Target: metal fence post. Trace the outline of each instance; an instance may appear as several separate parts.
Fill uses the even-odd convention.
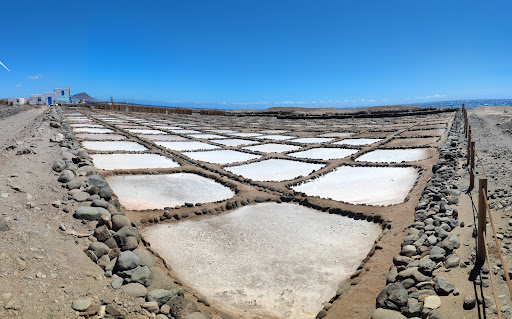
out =
[[[467,138],[468,136],[467,143],[467,165],[471,164],[470,163],[471,151],[471,138],[472,140],[471,132],[471,128],[468,128],[468,133]]]
[[[470,173],[470,188],[474,188],[475,184],[475,142],[471,142],[471,152]]]
[[[486,226],[487,206],[485,200],[487,197],[487,178],[479,179],[479,188],[478,211],[478,220],[477,231],[478,235],[477,252],[477,259],[481,261],[485,260],[486,256],[485,251],[485,243],[483,235],[486,231]]]

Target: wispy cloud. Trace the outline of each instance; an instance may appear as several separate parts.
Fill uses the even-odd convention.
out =
[[[17,84],[16,87],[21,87],[23,85],[21,84]]]
[[[45,76],[41,74],[38,75],[28,76],[27,79],[36,80],[41,78]]]
[[[10,71],[0,60],[0,65],[2,65],[6,70],[10,72]]]

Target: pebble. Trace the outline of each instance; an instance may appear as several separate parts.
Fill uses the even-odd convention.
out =
[[[463,308],[466,310],[470,310],[473,309],[476,305],[476,299],[474,295],[470,294],[464,298],[463,304]]]
[[[437,296],[429,296],[425,298],[424,303],[424,307],[427,308],[434,310],[440,307],[441,305],[441,299]]]
[[[80,300],[74,300],[72,304],[72,309],[76,310],[81,312],[84,311],[92,305],[92,302],[89,300],[82,299]]]

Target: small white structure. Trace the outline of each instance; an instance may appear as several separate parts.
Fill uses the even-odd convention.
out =
[[[28,98],[18,97],[20,98],[8,98],[8,102],[10,103],[12,102],[14,104],[23,105],[28,103]]]

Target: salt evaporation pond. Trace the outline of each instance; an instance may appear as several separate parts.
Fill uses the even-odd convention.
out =
[[[211,131],[211,132],[223,134],[226,133],[226,134],[229,133],[233,133],[238,132],[233,130],[216,129],[209,129],[206,131]]]
[[[156,141],[155,144],[159,145],[172,150],[181,151],[191,151],[205,149],[216,149],[220,147],[209,144],[201,142],[191,141],[184,141],[168,142]]]
[[[169,130],[176,133],[187,134],[194,134],[201,133],[200,131],[184,129],[171,129],[173,130]]]
[[[264,135],[262,136],[258,136],[255,138],[262,139],[280,140],[285,140],[295,138],[295,136],[279,135]]]
[[[159,141],[189,141],[189,139],[176,135],[170,135],[172,134],[164,135],[163,135],[143,134],[137,134],[138,137],[150,140]]]
[[[349,137],[353,135],[354,135],[354,133],[342,132],[328,132],[330,133],[325,133],[321,135],[318,136],[322,137]]]
[[[244,149],[266,153],[278,153],[290,151],[297,150],[301,148],[300,146],[283,144],[267,143],[269,144],[256,145],[254,146],[244,147]]]
[[[246,161],[262,157],[261,156],[232,150],[215,150],[213,151],[191,152],[187,152],[185,155],[195,160],[199,160],[205,162],[213,163],[218,164],[226,164]]]
[[[258,142],[253,141],[249,140],[239,139],[224,139],[222,140],[210,140],[213,142],[227,146],[238,146],[243,145],[258,144]]]
[[[306,158],[315,159],[328,160],[347,157],[358,152],[360,150],[354,149],[332,148],[314,148],[309,150],[298,152],[292,153],[288,153],[289,156],[300,158]]]
[[[215,139],[226,138],[225,136],[214,134],[191,134],[190,137],[202,139]]]
[[[80,128],[74,128],[73,130],[74,132],[91,133],[113,133],[113,130],[105,128],[90,128],[82,127]]]
[[[243,137],[252,137],[264,135],[261,133],[257,133],[245,132],[241,132],[239,133],[233,133],[229,135],[231,135]]]
[[[344,140],[333,143],[333,144],[340,145],[353,145],[357,146],[364,145],[369,145],[377,142],[383,140],[381,139],[364,138],[361,138],[357,139],[344,139]]]
[[[305,193],[309,196],[319,196],[323,198],[329,198],[354,204],[383,205],[397,204],[403,202],[412,188],[418,176],[417,169],[410,167],[361,167],[341,166],[335,170],[317,178],[291,188],[296,191]]]
[[[70,124],[71,127],[75,127],[77,128],[81,127],[98,128],[104,128],[104,126],[103,125],[95,124]]]
[[[81,134],[77,134],[76,137],[78,138],[92,140],[121,140],[126,138],[125,136],[117,134],[90,134],[85,133]]]
[[[257,181],[281,181],[290,180],[302,175],[302,176],[306,176],[315,170],[321,169],[325,164],[316,164],[280,159],[269,159],[261,161],[237,166],[225,167],[224,169],[238,175]]]
[[[268,134],[281,134],[289,132],[288,130],[262,130],[261,133]]]
[[[127,129],[127,131],[128,131],[135,134],[148,134],[163,135],[167,134],[166,132],[158,130],[148,129]]]
[[[119,175],[107,176],[105,179],[113,191],[117,196],[121,204],[128,210],[139,210],[162,209],[166,207],[173,207],[177,205],[182,205],[187,202],[196,203],[205,203],[225,200],[231,198],[235,195],[234,191],[227,187],[211,179],[190,173],[175,173],[171,174],[148,175],[144,174],[138,175]]]
[[[307,137],[305,138],[301,138],[290,140],[289,141],[289,142],[300,143],[321,143],[328,142],[334,140],[334,138],[316,137]]]
[[[107,170],[126,169],[140,169],[163,168],[174,168],[180,165],[167,157],[156,154],[94,154],[91,155],[94,165],[99,169]]]
[[[398,163],[403,162],[409,162],[421,160],[425,159],[429,157],[429,151],[426,149],[390,149],[382,150],[384,149],[379,149],[364,154],[357,158],[356,161],[370,162],[383,163],[389,163],[394,162]]]
[[[165,126],[157,125],[159,126],[155,126],[155,128],[163,129],[174,130],[182,130],[182,128],[181,127],[173,126],[167,126],[163,125]]]
[[[324,213],[306,207],[288,203],[263,203],[236,209],[226,214],[194,221],[190,220],[169,224],[157,224],[144,230],[144,236],[151,246],[173,269],[182,280],[210,300],[236,315],[237,318],[275,318],[312,319],[335,294],[338,286],[352,274],[369,251],[381,230],[377,224],[355,220],[337,215]],[[176,245],[168,243],[181,243]]]
[[[135,142],[127,141],[82,141],[82,146],[88,150],[99,151],[144,151],[148,149],[140,144]]]

